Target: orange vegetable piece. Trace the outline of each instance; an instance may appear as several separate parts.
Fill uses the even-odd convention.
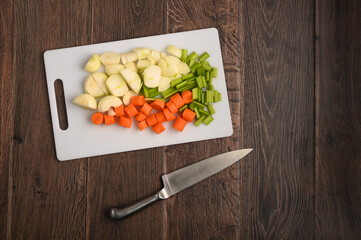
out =
[[[155,125],[152,129],[152,130],[158,134],[159,134],[165,130],[165,129],[162,123],[159,123]]]
[[[166,105],[168,109],[169,109],[171,113],[176,114],[174,113],[178,112],[178,109],[173,101],[169,101]]]
[[[147,117],[151,112],[152,110],[151,104],[150,106],[148,103],[143,103],[145,104],[141,107],[140,112],[144,113]]]
[[[148,125],[146,121],[144,120],[138,123],[138,127],[140,130],[141,131],[148,127]]]
[[[193,96],[191,91],[189,90],[185,90],[187,91],[182,92],[182,98],[185,104],[191,103],[193,100]]]
[[[187,121],[186,121],[180,116],[178,116],[173,125],[173,128],[181,132],[182,132],[187,123]]]
[[[170,100],[173,101],[177,108],[178,109],[185,105],[185,103],[183,99],[179,93],[177,93],[170,97]]]
[[[117,117],[118,116],[119,118],[119,116],[123,116],[124,114],[124,106],[122,103],[121,105],[115,108],[114,109]]]
[[[92,122],[97,125],[102,124],[104,120],[104,117],[102,113],[100,112],[96,112],[98,113],[94,113],[91,118]]]
[[[132,97],[131,102],[133,105],[138,106],[143,106],[145,102],[145,100],[144,96],[140,95],[141,96],[136,96]]]
[[[156,118],[160,124],[161,123],[162,123],[167,121],[166,117],[163,111],[161,111],[155,114]]]
[[[170,112],[171,111],[167,108],[163,109],[163,112],[165,116],[167,121],[171,121],[175,119],[176,118],[174,114]]]
[[[125,113],[129,116],[127,117],[131,117],[129,118],[133,117],[138,114],[138,110],[137,109],[134,105],[135,104],[129,104],[128,106],[124,108]]]
[[[187,122],[192,122],[194,119],[196,115],[196,113],[191,110],[187,108],[183,111],[183,112],[182,116],[184,120],[189,121]]]
[[[150,115],[147,119],[146,117],[146,120],[147,122],[149,127],[151,127],[157,124],[158,124],[158,120],[156,119],[155,114]]]
[[[132,119],[124,116],[121,116],[119,119],[119,123],[117,123],[121,126],[128,128],[130,128],[132,123]]]
[[[104,121],[106,125],[110,125],[115,123],[116,121],[115,116],[104,115]]]
[[[151,103],[151,106],[155,109],[159,111],[162,111],[164,109],[165,105],[165,101],[159,100],[161,99],[156,99],[155,101]]]
[[[135,120],[136,120],[140,122],[146,119],[148,117],[146,115],[141,112],[140,112],[136,115]]]

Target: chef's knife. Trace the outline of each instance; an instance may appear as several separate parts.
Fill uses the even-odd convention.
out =
[[[114,219],[122,219],[149,205],[150,204],[162,199],[166,199],[175,194],[207,178],[219,172],[235,163],[246,155],[254,149],[244,149],[229,152],[213,156],[198,162],[162,176],[164,187],[161,191],[135,204],[125,208],[121,209],[113,208],[110,212],[110,217]]]

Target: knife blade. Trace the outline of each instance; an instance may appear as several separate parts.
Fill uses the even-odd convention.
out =
[[[125,208],[121,209],[116,208],[112,208],[110,212],[110,217],[114,219],[122,219],[149,205],[159,200],[168,198],[173,195],[195,184],[200,182],[213,175],[232,165],[244,157],[254,149],[243,149],[241,150],[237,150],[224,153],[214,156],[210,157],[198,162],[169,173],[162,176],[164,187],[161,191],[137,203]]]

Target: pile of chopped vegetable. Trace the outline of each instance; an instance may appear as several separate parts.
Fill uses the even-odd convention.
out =
[[[182,132],[188,122],[192,122],[197,126],[203,123],[207,125],[213,121],[214,108],[212,104],[221,100],[221,93],[214,89],[212,82],[217,76],[217,68],[211,67],[208,61],[209,55],[206,51],[199,56],[195,51],[188,55],[188,51],[171,45],[166,49],[167,53],[161,53],[151,48],[135,48],[130,52],[120,54],[113,52],[106,52],[100,55],[94,54],[87,63],[84,70],[90,73],[84,81],[84,93],[75,97],[73,103],[83,108],[98,111],[91,116],[92,122],[97,125],[102,124],[109,125],[117,123],[122,127],[130,128],[134,117],[138,127],[141,131],[148,127],[158,134],[165,130],[162,123],[174,120],[173,128]],[[106,73],[99,71],[103,63]]]

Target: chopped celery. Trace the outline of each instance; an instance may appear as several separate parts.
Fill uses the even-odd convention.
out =
[[[210,78],[210,72],[208,70],[206,73],[206,81],[209,82]]]
[[[199,109],[204,109],[205,105],[201,104],[200,102],[194,101],[191,103],[195,104],[193,105]]]
[[[189,61],[188,66],[191,67],[195,64],[193,63],[196,63],[196,60],[193,59]]]
[[[189,50],[185,49],[180,50],[182,51],[182,54],[180,59],[184,62],[187,58],[188,52],[188,51]]]
[[[217,68],[213,68],[212,71],[212,77],[215,78],[217,77],[218,73],[218,69]]]
[[[205,116],[201,116],[201,117],[193,123],[197,126],[198,126],[202,123],[205,118]]]
[[[187,104],[185,105],[179,109],[179,112],[183,112],[188,106]]]
[[[209,64],[208,62],[204,62],[203,64],[202,62],[202,67],[207,71],[211,71],[212,69],[212,68]]]
[[[204,124],[208,125],[215,119],[211,116],[213,115],[210,115],[206,117],[203,121]]]
[[[199,55],[194,52],[193,52],[187,57],[186,62],[188,62],[193,59],[196,59],[198,56]]]
[[[210,114],[214,114],[215,112],[214,108],[212,104],[208,104],[207,107],[208,111]]]
[[[194,110],[196,114],[197,119],[200,118],[200,114],[198,110],[198,108],[194,108]]]
[[[195,111],[195,107],[196,109],[194,102],[193,100],[193,102],[189,104],[189,109],[193,111]]]
[[[190,68],[193,73],[200,67],[201,67],[201,64],[198,62],[197,62],[193,64]]]
[[[214,90],[214,86],[212,85],[208,85],[208,87],[210,90]]]
[[[192,91],[193,100],[199,99],[198,98],[198,88],[196,87],[197,88],[193,88]]]
[[[151,98],[158,95],[160,94],[160,93],[157,88],[149,88],[148,91],[148,95],[150,96],[147,96]]]
[[[176,85],[176,87],[178,90],[182,88],[182,87],[187,85],[187,81],[184,81]]]
[[[202,86],[205,87],[207,86],[207,82],[204,75],[202,77]]]
[[[166,100],[165,98],[145,98],[145,101],[154,101],[158,99],[163,101],[167,101]]]
[[[203,85],[202,76],[200,76],[196,78],[196,81],[199,88],[203,88]]]
[[[198,59],[200,62],[204,62],[205,60],[209,58],[209,54],[206,52],[205,52],[200,56],[199,55]]]
[[[184,80],[185,80],[193,77],[193,73],[188,73],[190,74],[187,74],[181,77],[183,81]]]
[[[206,116],[210,115],[210,113],[202,109],[198,109],[198,110],[201,115],[205,115]]]
[[[185,80],[188,82],[193,81],[196,79],[196,76],[194,76]]]
[[[177,85],[182,82],[182,78],[179,78],[175,79],[170,82],[172,87],[176,86]]]
[[[197,70],[197,74],[198,76],[206,74],[205,73],[205,69],[203,67],[199,67]]]
[[[172,88],[168,88],[167,90],[161,92],[161,95],[164,97],[162,98],[167,98],[171,96],[176,93],[177,93],[177,89],[174,88],[174,87],[170,87]]]
[[[147,87],[144,85],[142,87],[144,95],[146,98],[150,96],[149,95]]]

